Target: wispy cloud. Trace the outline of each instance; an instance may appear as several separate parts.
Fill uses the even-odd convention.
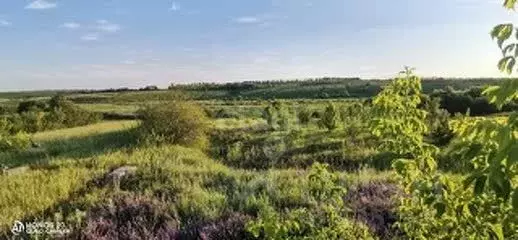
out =
[[[265,13],[261,14],[248,16],[244,16],[232,19],[234,20],[232,21],[241,24],[248,24],[255,25],[263,27],[270,26],[273,22],[288,18],[286,17],[288,16],[279,16],[274,14],[269,13]]]
[[[37,0],[28,4],[25,8],[28,9],[42,10],[47,9],[55,8],[57,7],[57,3],[44,0]]]
[[[106,32],[113,33],[118,32],[121,28],[122,27],[118,24],[112,23],[106,20],[98,20],[97,22],[96,20],[96,25],[94,28],[101,31]]]
[[[7,27],[12,25],[12,23],[6,20],[0,19],[0,26],[3,27]]]
[[[82,36],[81,35],[81,40],[86,41],[98,41],[100,37],[98,33],[89,33],[87,34],[86,34]]]
[[[234,21],[238,23],[248,24],[253,23],[258,23],[262,20],[257,17],[249,16],[245,16],[243,17],[235,18]]]
[[[122,64],[131,65],[132,65],[137,63],[133,60],[125,60],[121,62]]]
[[[71,29],[77,29],[81,27],[82,26],[78,23],[74,22],[68,22],[63,24],[60,26],[66,28]]]
[[[180,6],[177,2],[173,1],[171,4],[171,7],[168,9],[171,11],[176,11],[180,10]]]

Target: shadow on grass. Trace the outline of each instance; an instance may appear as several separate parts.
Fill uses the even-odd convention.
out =
[[[33,148],[23,152],[17,153],[0,153],[0,163],[10,168],[16,167],[27,164],[32,165],[39,165],[47,163],[55,158],[86,158],[96,156],[105,153],[136,145],[137,142],[134,129],[128,129],[117,131],[81,137],[75,137],[51,141],[42,143],[40,148]]]

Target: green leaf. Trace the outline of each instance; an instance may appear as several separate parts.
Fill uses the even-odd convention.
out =
[[[465,189],[469,187],[480,175],[478,174],[473,174],[469,176],[465,179],[464,178],[463,185]]]
[[[500,24],[496,26],[495,26],[491,32],[491,36],[494,40],[496,37],[498,45],[502,50],[502,46],[505,41],[512,35],[513,29],[513,24]]]
[[[498,69],[503,72],[506,71],[510,71],[508,70],[510,65],[514,66],[515,63],[513,62],[514,58],[510,56],[508,56],[501,59],[498,64]]]
[[[511,190],[511,184],[505,173],[498,169],[499,170],[495,170],[491,171],[489,178],[488,177],[490,187],[494,190],[497,196],[507,200],[509,198]]]
[[[514,9],[516,2],[516,0],[505,0],[503,6],[508,9]]]
[[[512,205],[514,210],[517,211],[518,211],[518,188],[515,188],[513,192],[512,201]]]
[[[513,51],[516,44],[510,44],[508,45],[502,50],[502,54],[505,55],[509,52],[512,52]]]
[[[508,167],[510,167],[518,162],[518,142],[515,141],[511,148],[509,150],[507,158]]]
[[[481,194],[483,192],[486,182],[487,178],[488,177],[484,175],[479,177],[476,180],[474,188],[474,193],[477,195]]]
[[[513,69],[516,62],[516,60],[513,56],[511,59],[512,60],[509,60],[506,67],[508,75],[509,74],[511,74]]]
[[[498,240],[504,240],[504,238],[503,229],[501,224],[490,224],[491,229],[493,232],[495,236]]]
[[[406,168],[407,163],[408,163],[407,161],[402,159],[399,159],[395,161],[394,160],[393,167],[396,171],[397,172],[400,174],[402,174]]]
[[[463,154],[463,157],[466,159],[470,160],[476,157],[479,153],[482,147],[480,144],[470,144],[467,151]]]
[[[436,214],[437,217],[441,217],[444,213],[446,209],[446,204],[441,202],[439,202],[434,204],[434,207],[436,210],[437,211]]]

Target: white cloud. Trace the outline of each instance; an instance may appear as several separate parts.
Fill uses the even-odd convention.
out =
[[[57,3],[51,2],[44,0],[37,0],[32,2],[25,7],[27,9],[34,9],[41,10],[55,8],[57,7]]]
[[[81,40],[86,41],[98,41],[100,36],[99,35],[98,33],[90,33],[83,35],[81,38]]]
[[[121,62],[122,64],[131,65],[136,64],[136,62],[132,60],[125,60]]]
[[[174,1],[173,1],[169,10],[172,11],[176,11],[180,10],[180,5]]]
[[[234,19],[235,22],[240,23],[258,23],[262,21],[259,18],[250,16],[244,16],[246,17],[241,17]]]
[[[81,27],[82,26],[78,23],[74,22],[68,22],[63,24],[62,23],[62,27],[70,29],[77,29]]]
[[[114,33],[119,31],[121,29],[120,25],[113,23],[110,22],[106,20],[99,20],[96,22],[96,26],[94,28],[101,31],[106,32]]]
[[[0,19],[0,26],[5,27],[7,27],[12,25],[12,23],[6,20],[4,20]]]

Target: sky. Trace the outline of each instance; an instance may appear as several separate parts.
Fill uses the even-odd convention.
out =
[[[148,85],[167,86],[171,83],[210,82],[307,78],[329,76],[373,78],[391,78],[406,65],[415,67],[418,75],[429,77],[501,77],[496,65],[501,53],[488,34],[495,24],[517,20],[518,14],[505,10],[501,5],[502,0],[241,0],[48,0],[0,0],[0,91],[52,89],[94,89],[128,87],[142,87]]]

